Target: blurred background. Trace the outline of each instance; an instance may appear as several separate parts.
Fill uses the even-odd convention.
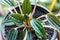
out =
[[[50,10],[52,12],[56,14],[60,13],[60,0],[30,0],[31,3],[36,3],[37,1],[38,4],[43,6]],[[6,14],[10,11],[7,9],[11,9],[11,6],[16,7],[17,5],[16,0],[0,0],[0,26],[1,28],[1,23],[4,17],[5,15],[6,17]],[[22,5],[23,1],[23,0],[19,0],[19,1]]]

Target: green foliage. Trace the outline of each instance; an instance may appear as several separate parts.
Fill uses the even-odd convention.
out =
[[[16,24],[12,21],[14,20],[6,20],[8,21],[3,21],[5,22],[1,23],[7,26],[11,26]]]
[[[57,0],[58,3],[60,3],[60,0]]]
[[[11,6],[16,6],[18,4],[14,1],[16,0],[9,0]]]
[[[11,29],[8,33],[8,39],[6,40],[16,40],[18,32],[17,30],[13,29]]]
[[[20,14],[13,14],[9,15],[16,19],[22,22],[25,20],[24,16],[23,16]]]
[[[18,33],[18,38],[19,40],[23,40],[25,34],[23,30],[20,30],[19,35]]]
[[[14,14],[10,16],[8,17],[10,18],[6,18],[8,19],[4,21],[3,24],[5,24],[7,26],[12,26],[13,25],[20,26],[24,23],[20,20],[21,15],[20,17],[18,16],[14,17],[16,16],[12,17]],[[15,15],[16,15],[16,14],[15,13]],[[17,19],[17,17],[18,17],[18,18]],[[19,20],[18,21],[18,19],[19,19]]]
[[[53,11],[57,12],[55,11],[60,11],[60,3],[56,3],[53,10]]]
[[[59,30],[60,30],[60,20],[57,18],[59,17],[57,17],[53,14],[47,14],[47,17],[48,21],[51,25]]]
[[[44,37],[42,38],[47,38],[45,30],[40,21],[36,19],[32,19],[30,23],[31,23],[32,28],[34,29],[36,33],[39,38]]]
[[[28,0],[24,0],[23,4],[22,5],[22,9],[24,14],[29,14],[30,13],[32,8],[31,7],[30,1]]]
[[[12,5],[12,7],[17,5],[17,3],[13,0],[0,0],[0,3],[6,6],[7,6],[11,7]]]
[[[0,4],[7,6],[8,4],[10,7],[9,3],[8,3],[4,0],[0,0]]]
[[[16,40],[17,37],[19,40],[23,40],[26,37],[27,34],[27,38],[26,38],[27,40],[33,40],[33,37],[32,37],[33,35],[32,35],[31,30],[32,28],[34,29],[35,33],[37,35],[38,38],[47,38],[45,30],[41,23],[43,23],[40,21],[40,19],[38,20],[37,19],[34,19],[29,17],[30,12],[32,11],[32,7],[31,7],[30,0],[24,0],[23,4],[22,4],[22,10],[19,11],[22,11],[23,13],[22,13],[23,15],[20,14],[10,14],[9,17],[4,22],[5,25],[7,25],[7,26],[16,25],[17,27],[16,29],[12,29],[8,32],[8,40]],[[10,0],[8,1],[8,0],[4,0],[4,1],[2,1],[2,4],[4,2],[4,4],[7,4],[8,6],[12,6],[12,7],[15,6],[15,3],[14,0]],[[22,28],[22,30],[20,30],[22,24],[23,25],[24,24],[24,28]],[[19,29],[20,31],[19,33],[18,30],[16,30],[16,29]],[[25,33],[27,29],[27,32],[26,35],[25,35]],[[1,2],[1,1],[0,1]],[[5,2],[4,1],[5,1]],[[33,16],[32,17],[33,17]],[[25,37],[24,37],[25,36]]]
[[[28,32],[28,36],[27,39],[30,40],[34,40],[32,38],[32,34],[29,30]]]

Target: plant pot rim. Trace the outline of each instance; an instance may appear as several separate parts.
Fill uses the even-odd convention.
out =
[[[36,5],[44,9],[50,13],[52,12],[48,10],[50,9],[48,9],[42,5],[40,4],[38,4]],[[31,3],[31,5],[35,5],[35,3]]]
[[[48,10],[50,9],[48,9],[42,5],[40,4],[38,4],[36,5],[44,9],[50,13],[52,12]],[[35,5],[35,3],[31,3],[31,5]],[[18,5],[16,6],[15,7],[15,8],[19,6]],[[10,9],[13,10],[13,9],[14,8]]]

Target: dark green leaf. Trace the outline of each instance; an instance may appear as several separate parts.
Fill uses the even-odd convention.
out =
[[[16,6],[18,4],[14,1],[16,0],[9,0],[11,6]]]
[[[60,30],[60,22],[58,18],[59,17],[57,17],[53,14],[48,14],[47,17],[49,23],[54,27]]]
[[[7,26],[10,26],[15,25],[15,24],[13,20],[8,20],[1,23],[5,25]]]
[[[20,14],[12,14],[9,16],[11,16],[16,19],[22,22],[26,19],[23,18],[25,17]]]
[[[17,20],[17,19],[10,16],[6,19],[8,20],[6,20],[2,23],[7,25],[6,26],[16,25],[17,26],[21,26],[23,23],[19,20]]]
[[[31,7],[30,0],[24,0],[23,4],[22,5],[22,9],[24,14],[29,14],[31,11]]]
[[[11,7],[16,6],[18,4],[13,0],[0,0],[0,3],[6,6]]]
[[[8,36],[7,40],[16,40],[18,34],[18,30],[12,29],[8,32]]]
[[[30,31],[28,31],[28,35],[27,39],[29,40],[33,40],[32,37],[32,35]]]
[[[42,26],[41,22],[38,20],[37,19],[32,19],[30,23],[31,23],[32,28],[35,30],[36,33],[36,32],[38,37],[40,38],[40,37],[47,38],[46,33],[44,27]],[[38,35],[39,35],[39,36]],[[40,36],[40,37],[39,37]]]
[[[18,32],[18,37],[16,37],[20,40],[24,40],[23,39],[25,35],[23,30],[20,30],[19,34]]]
[[[6,2],[4,1],[6,0],[0,0],[0,4],[2,4],[6,6],[11,6]]]
[[[42,38],[40,34],[36,32],[35,33],[38,38]]]
[[[10,5],[11,4],[8,0],[4,0],[6,3]]]

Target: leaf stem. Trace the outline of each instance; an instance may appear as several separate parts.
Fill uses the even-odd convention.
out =
[[[26,28],[26,31],[25,36],[23,40],[27,40],[28,32]]]
[[[48,15],[43,15],[41,16],[40,16],[36,19],[39,19],[43,17],[46,17]]]
[[[24,15],[22,11],[22,9],[20,3],[17,1],[19,8],[19,9],[21,13],[21,15]]]
[[[58,16],[60,16],[60,14],[55,15]]]
[[[13,8],[16,13],[17,15],[18,13],[14,7]]]
[[[9,12],[13,13],[13,12],[10,8],[9,10],[8,8]]]
[[[47,17],[47,15],[43,15],[41,16],[40,16],[36,19],[39,19],[43,17],[47,18],[45,17]],[[56,14],[55,16],[58,16],[56,17],[60,16],[60,14]],[[48,20],[46,18],[45,20],[42,21],[45,22]]]
[[[36,9],[37,3],[36,3],[33,10],[32,14],[32,18],[34,14]]]
[[[23,28],[25,25],[20,26],[12,29],[14,29]]]

